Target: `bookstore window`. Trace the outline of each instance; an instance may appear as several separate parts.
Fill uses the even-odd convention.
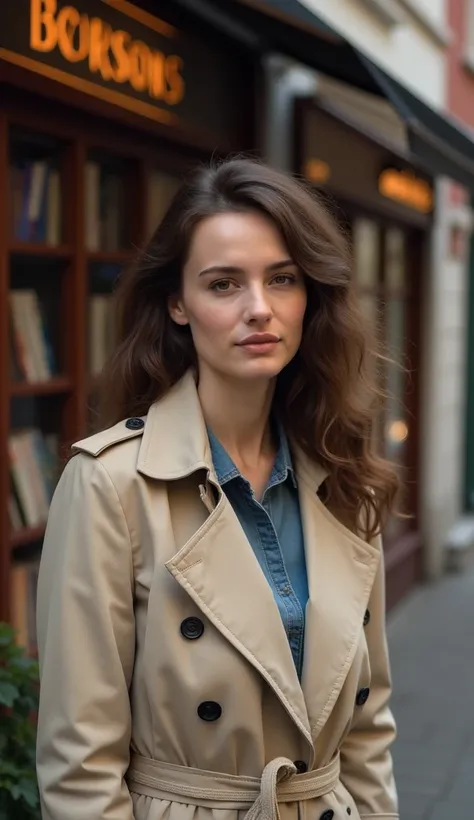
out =
[[[379,422],[374,431],[375,442],[379,453],[394,463],[402,479],[407,478],[407,469],[411,468],[407,445],[410,432],[410,422],[407,406],[409,385],[407,373],[407,321],[410,299],[406,276],[407,262],[407,240],[403,230],[394,225],[384,226],[369,218],[361,217],[354,221],[352,231],[356,284],[363,311],[368,320],[376,327],[383,343],[387,359],[378,364],[376,376],[379,386],[387,392]],[[388,537],[397,535],[405,523],[393,519],[387,529]]]
[[[154,169],[150,175],[148,180],[147,197],[147,238],[151,237],[164,215],[168,206],[181,183],[181,179],[177,174],[173,175],[158,169]]]
[[[66,280],[70,270],[71,254],[63,243],[63,217],[61,176],[66,146],[52,137],[12,127],[9,133],[10,214],[8,236],[8,305],[10,340],[10,364],[9,381],[11,426],[8,437],[10,484],[8,507],[12,547],[39,546],[58,472],[59,429],[62,411],[70,386],[62,341],[66,332],[63,305],[67,289]]]
[[[133,205],[128,188],[129,169],[126,160],[97,151],[89,151],[85,169],[85,244],[88,252],[113,253],[131,249],[131,242],[137,238],[132,236],[133,224],[131,209]]]
[[[94,159],[88,161],[86,171],[86,245],[89,250],[89,306],[87,319],[88,323],[89,374],[93,382],[100,374],[115,345],[115,336],[113,314],[113,293],[115,284],[124,266],[130,262],[134,249],[142,242],[142,237],[134,233],[134,224],[123,203],[133,202],[135,179],[133,162],[123,159],[107,164],[96,154]],[[145,200],[145,240],[149,239],[160,222],[173,196],[181,182],[179,175],[174,175],[154,168],[147,176]],[[91,218],[90,213],[99,215],[99,219]],[[97,232],[97,224],[102,226]]]

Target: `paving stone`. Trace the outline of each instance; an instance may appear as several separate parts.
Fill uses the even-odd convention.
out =
[[[400,817],[404,820],[424,820],[429,814],[432,808],[432,801],[431,799],[413,792],[403,792],[399,794],[399,799]]]
[[[463,802],[459,803],[452,801],[444,801],[436,804],[423,820],[472,820],[474,812],[471,800],[471,805],[467,804]],[[401,819],[405,820],[401,814]]]
[[[392,704],[398,728],[398,737],[393,749],[394,764],[401,809],[400,820],[474,820],[474,654],[471,650],[474,645],[474,574],[472,570],[464,574],[447,575],[437,583],[421,587],[409,596],[388,618],[388,634],[394,690]]]

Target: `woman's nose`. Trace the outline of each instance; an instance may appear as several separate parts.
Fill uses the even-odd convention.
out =
[[[249,292],[246,307],[246,321],[268,321],[272,314],[272,311],[268,295],[263,288],[254,288]]]

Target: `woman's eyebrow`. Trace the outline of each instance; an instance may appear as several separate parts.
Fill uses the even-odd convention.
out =
[[[237,266],[215,265],[200,271],[199,276],[218,273],[235,274],[241,274],[246,272],[243,268]],[[292,259],[288,258],[270,264],[266,268],[267,271],[273,271],[292,266],[296,266]]]

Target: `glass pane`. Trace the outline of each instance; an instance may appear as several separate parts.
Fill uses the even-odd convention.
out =
[[[359,218],[355,220],[353,227],[353,242],[354,262],[356,282],[359,288],[375,287],[378,283],[379,273],[380,243],[380,230],[378,225],[371,220],[364,218]]]
[[[106,156],[98,152],[91,152],[85,165],[85,242],[87,250],[91,252],[117,252],[123,249],[129,249],[131,240],[130,231],[129,207],[127,203],[126,176],[126,161],[120,157]]]
[[[178,177],[170,175],[160,171],[155,171],[150,176],[148,185],[147,230],[147,236],[150,237],[154,232],[161,221],[173,197],[182,182]]]
[[[385,256],[385,283],[387,288],[391,290],[398,290],[404,287],[406,280],[406,273],[405,269],[406,265],[405,236],[399,228],[391,227],[386,231]]]
[[[386,306],[386,327],[388,356],[390,360],[386,365],[386,385],[388,396],[386,403],[385,426],[385,457],[400,463],[404,460],[405,445],[409,432],[407,416],[404,404],[405,394],[405,374],[403,369],[405,354],[405,302],[401,299],[388,299]]]
[[[363,317],[370,326],[375,328],[379,328],[379,301],[376,293],[366,293],[359,294],[359,302]],[[377,453],[383,454],[383,420],[378,413],[374,420],[372,442]],[[380,388],[381,368],[381,363],[376,360],[375,357],[371,357],[369,375],[374,385]]]
[[[378,300],[376,294],[372,293],[362,293],[358,296],[361,309],[365,319],[374,327],[377,325],[378,317]]]
[[[89,267],[89,296],[87,316],[88,364],[88,370],[91,381],[101,373],[106,362],[113,350],[115,342],[115,333],[112,296],[115,285],[122,269],[120,264],[114,263],[90,262]]]

